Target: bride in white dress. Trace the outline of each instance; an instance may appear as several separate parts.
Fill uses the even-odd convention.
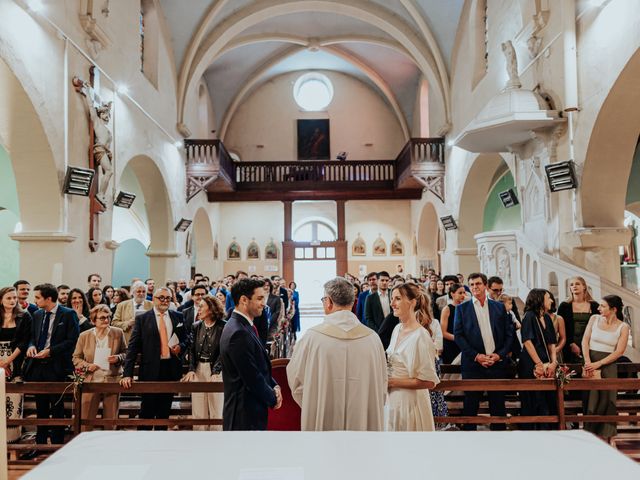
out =
[[[389,392],[387,407],[388,412],[387,431],[431,431],[435,430],[429,392],[439,381],[435,368],[435,346],[428,328],[423,327],[419,319],[424,317],[429,318],[429,300],[416,284],[404,284],[395,288],[392,293],[391,304],[394,315],[400,319],[400,323],[394,329],[387,352],[388,356],[389,374],[388,384]]]

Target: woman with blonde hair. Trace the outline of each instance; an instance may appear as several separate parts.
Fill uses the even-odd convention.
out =
[[[581,348],[583,336],[590,318],[594,315],[598,313],[598,303],[594,301],[590,293],[586,282],[583,277],[577,276],[569,279],[569,289],[570,293],[569,298],[558,306],[557,314],[563,318],[565,323],[566,337],[566,341],[563,353],[563,358],[566,363],[582,363],[583,359],[583,352]]]
[[[393,330],[390,344],[387,350],[389,369],[388,389],[389,387],[387,429],[391,431],[431,431],[435,430],[431,402],[428,390],[434,387],[439,381],[435,368],[436,349],[432,336],[431,316],[428,297],[417,285],[404,284],[392,289],[391,307],[395,316],[401,321]]]
[[[96,327],[80,333],[72,359],[76,369],[86,369],[85,381],[92,382],[117,382],[122,374],[122,366],[125,359],[127,346],[123,330],[116,327],[110,326],[111,316],[111,310],[107,304],[98,304],[90,310],[90,321]],[[82,394],[82,419],[92,419],[96,418],[101,400],[103,404],[102,419],[114,419],[113,425],[103,427],[107,429],[114,429],[119,405],[119,394]],[[83,431],[90,431],[93,427],[83,427]]]

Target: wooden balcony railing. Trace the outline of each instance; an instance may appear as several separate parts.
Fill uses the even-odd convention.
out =
[[[227,184],[230,190],[235,190],[235,168],[233,160],[222,142],[218,139],[200,140],[195,140],[185,139],[185,145],[187,160],[187,201],[191,200],[195,195],[201,191],[205,191],[210,184],[220,179]]]
[[[245,192],[249,195],[255,195],[255,191],[287,192],[287,196],[302,191],[329,192],[347,188],[357,190],[361,196],[368,190],[370,196],[375,190],[390,192],[396,190],[419,197],[423,185],[414,181],[407,182],[398,180],[413,175],[412,167],[425,164],[444,165],[444,140],[440,138],[411,138],[395,160],[345,160],[266,162],[234,162],[220,140],[184,140],[187,156],[187,199],[189,200],[200,191],[207,191],[211,194],[218,192],[223,200],[225,192]]]
[[[311,161],[289,162],[236,162],[236,179],[238,189],[260,188],[260,186],[268,183],[280,189],[298,189],[304,184],[333,184],[348,183],[352,185],[360,183],[370,188],[374,184],[385,186],[393,185],[395,177],[395,162],[391,161]]]

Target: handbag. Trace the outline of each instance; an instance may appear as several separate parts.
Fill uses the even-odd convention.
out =
[[[534,377],[537,379],[547,378],[546,373],[547,375],[547,370],[551,362],[548,346],[545,338],[544,333],[540,324],[540,319],[536,317],[536,322],[539,331],[541,335],[542,340],[545,346],[545,351],[547,355],[547,362],[543,363],[543,367],[544,375],[537,375],[535,371],[535,366],[534,369]]]

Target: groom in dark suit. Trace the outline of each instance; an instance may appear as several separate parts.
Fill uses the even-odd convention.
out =
[[[138,377],[140,381],[175,381],[180,380],[182,373],[182,356],[187,346],[187,334],[182,314],[168,309],[173,295],[167,287],[161,287],[154,290],[153,295],[153,309],[137,316],[135,322],[128,346],[124,368],[123,377],[120,382],[124,388],[130,388],[132,384],[133,373],[137,355],[141,353],[140,365]],[[173,393],[161,393],[159,394],[143,394],[140,412],[140,419],[168,419],[170,414]],[[164,427],[155,427],[155,430],[168,430]],[[151,427],[141,427],[141,429],[151,429]]]
[[[34,287],[34,299],[39,309],[34,313],[30,339],[26,354],[27,359],[24,368],[24,376],[26,381],[43,382],[59,382],[70,381],[68,377],[73,371],[72,355],[79,335],[79,324],[76,312],[57,303],[58,294],[55,286],[51,284],[41,284]],[[59,401],[60,395],[39,394],[35,395],[37,418],[64,418],[64,403]],[[50,430],[52,444],[64,444],[64,427],[55,427],[37,426],[36,444],[46,444]]]
[[[231,292],[235,307],[222,333],[220,346],[224,387],[223,430],[266,430],[269,406],[278,410],[283,402],[280,388],[271,376],[271,361],[259,337],[253,320],[262,314],[266,298],[263,280],[243,279],[233,285]]]
[[[502,379],[509,378],[507,355],[511,350],[514,332],[511,320],[502,304],[487,298],[487,277],[481,273],[473,273],[467,278],[472,295],[472,299],[457,306],[455,310],[454,329],[454,340],[461,350],[461,371],[463,379]],[[504,392],[488,392],[490,415],[495,416],[506,416]],[[477,416],[482,392],[465,392],[463,408],[463,416]],[[505,424],[491,424],[491,430],[505,430]],[[465,430],[475,430],[477,425],[464,425]]]

